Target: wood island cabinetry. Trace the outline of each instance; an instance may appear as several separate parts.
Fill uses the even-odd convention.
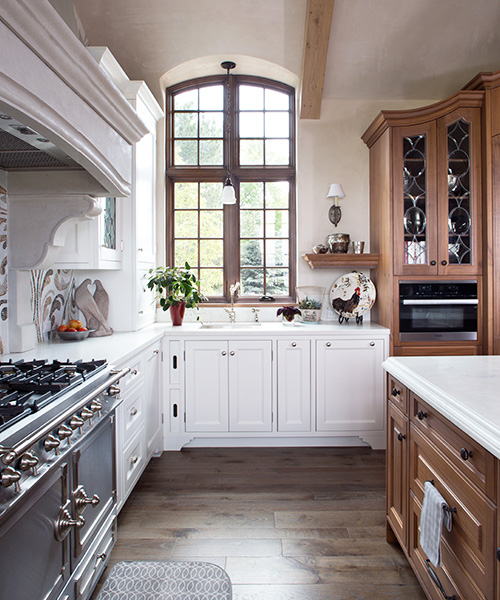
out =
[[[399,542],[429,599],[454,598],[458,600],[495,600],[497,518],[496,461],[495,457],[392,376],[388,374],[387,437],[387,540]],[[452,528],[450,532],[443,529],[441,548],[442,552],[442,566],[436,567],[431,564],[419,544],[419,524],[426,481],[432,481],[452,510]]]

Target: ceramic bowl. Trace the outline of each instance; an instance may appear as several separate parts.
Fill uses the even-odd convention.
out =
[[[65,341],[80,341],[85,339],[89,336],[91,332],[96,330],[89,330],[85,331],[73,331],[75,332],[67,331],[56,331],[59,338]]]
[[[336,233],[328,236],[327,241],[330,253],[347,253],[349,245],[350,239],[349,234],[340,233]]]

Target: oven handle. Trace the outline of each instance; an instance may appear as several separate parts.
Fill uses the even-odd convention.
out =
[[[418,299],[413,300],[409,299],[403,299],[402,302],[403,305],[479,305],[479,299]]]
[[[12,463],[29,449],[33,445],[72,416],[86,405],[106,391],[115,383],[131,371],[130,366],[119,371],[111,370],[109,378],[101,385],[57,417],[36,430],[14,447],[10,448],[0,448],[0,454],[2,454],[2,462],[7,465]]]

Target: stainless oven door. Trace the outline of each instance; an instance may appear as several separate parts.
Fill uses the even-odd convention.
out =
[[[70,535],[58,542],[55,535],[55,525],[60,515],[61,508],[67,501],[69,488],[68,481],[68,466],[66,462],[54,467],[44,477],[43,483],[34,490],[32,494],[18,502],[15,510],[7,513],[7,518],[0,524],[0,598],[20,600],[33,600],[37,599],[52,600],[60,594],[70,573],[69,554]]]
[[[441,298],[439,299],[401,299],[399,309],[399,337],[401,341],[476,341],[478,329],[478,299],[451,299]]]

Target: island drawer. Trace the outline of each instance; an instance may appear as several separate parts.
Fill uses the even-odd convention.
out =
[[[453,559],[447,566],[448,573],[455,573],[452,579],[456,582],[463,578],[473,581],[481,590],[483,597],[465,594],[465,582],[458,587],[464,591],[464,598],[486,597],[493,598],[493,589],[495,558],[494,552],[496,507],[491,501],[441,454],[413,424],[410,427],[410,482],[411,494],[421,507],[423,502],[425,481],[432,481],[452,511],[452,529],[449,533],[444,527],[442,537]],[[415,539],[410,544],[410,551],[415,549]]]
[[[460,472],[483,491],[491,498],[495,498],[495,458],[479,444],[463,432],[423,401],[410,390],[409,394],[410,414],[410,420],[416,428],[427,436],[455,466]]]
[[[389,400],[395,405],[406,415],[408,414],[408,397],[409,389],[391,375],[389,373],[387,376],[387,391]]]

